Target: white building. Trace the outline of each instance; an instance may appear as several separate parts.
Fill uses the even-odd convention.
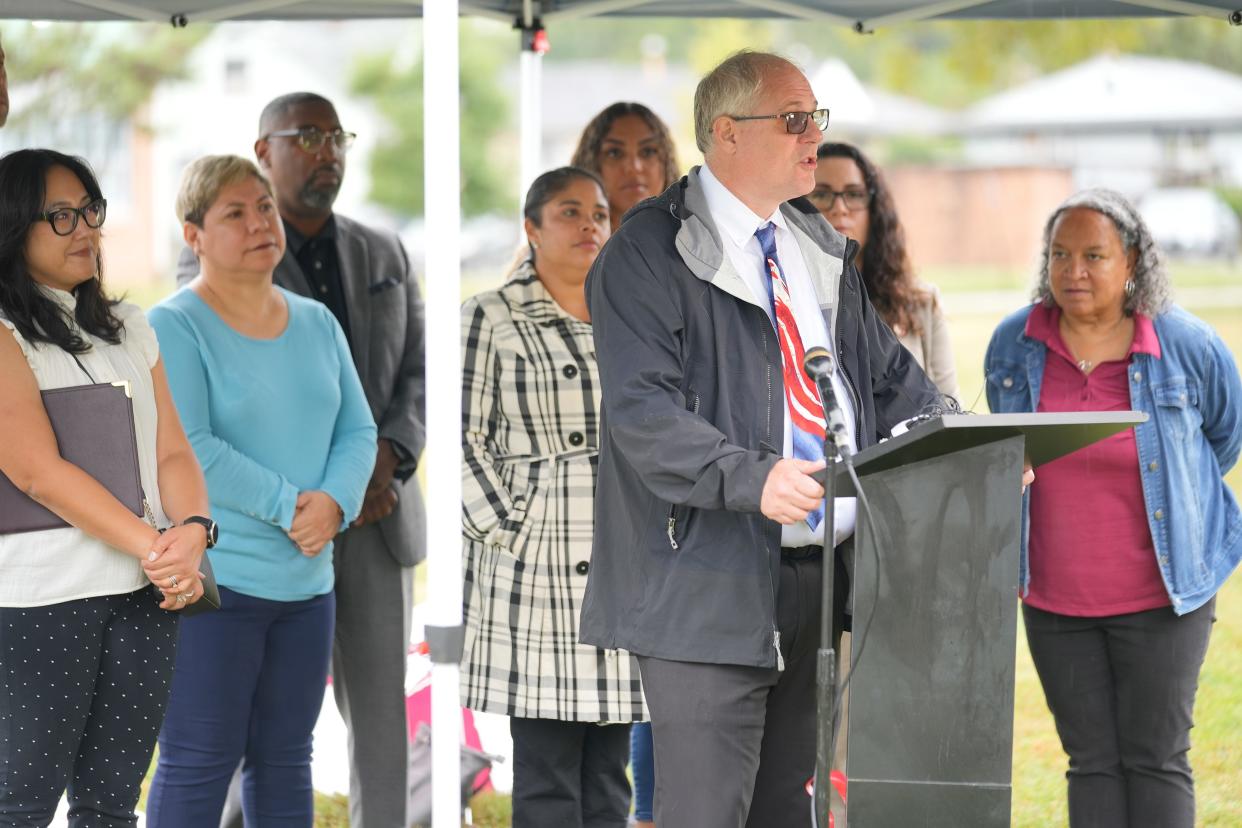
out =
[[[966,110],[957,132],[963,137],[965,158],[971,164],[989,166],[1020,164],[1070,168],[1073,172],[1075,187],[1108,186],[1134,196],[1161,185],[1188,184],[1242,186],[1242,76],[1199,64],[1153,57],[1102,55],[996,95]]]

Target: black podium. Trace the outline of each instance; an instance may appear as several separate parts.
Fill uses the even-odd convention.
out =
[[[1021,512],[1020,476],[1025,456],[1038,466],[1144,421],[1147,415],[1135,412],[1004,415],[949,415],[919,423],[904,434],[858,453],[854,464],[875,517],[875,537],[858,509],[853,582],[854,654],[865,637],[865,649],[851,682],[845,771],[848,777],[847,828],[991,828],[1010,825],[1016,620]],[[840,463],[834,467],[837,497],[853,495],[853,483]]]

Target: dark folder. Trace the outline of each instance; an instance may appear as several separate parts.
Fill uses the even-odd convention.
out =
[[[97,480],[136,516],[145,516],[139,468],[132,403],[128,383],[103,383],[46,390],[42,392],[43,403],[55,435],[61,456]],[[0,472],[0,533],[16,533],[61,528],[68,525],[64,520],[23,493],[4,474]]]
[[[131,395],[128,381],[77,386],[42,391],[42,399],[62,457],[80,468],[100,483],[137,517],[146,517],[146,505],[141,483]],[[67,527],[68,523],[20,491],[4,474],[0,472],[0,534],[18,533]],[[220,598],[209,559],[204,555],[200,564],[204,594],[201,599],[180,611],[181,616],[190,616],[220,607]]]

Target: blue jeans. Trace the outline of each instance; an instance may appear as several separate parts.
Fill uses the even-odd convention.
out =
[[[655,773],[653,739],[650,721],[632,724],[631,733],[630,762],[633,779],[634,801],[634,814],[636,821],[654,821],[653,805],[655,782]]]
[[[335,603],[332,592],[303,601],[283,602],[250,597],[222,587],[220,611],[183,620],[169,706],[159,740],[160,756],[148,797],[148,828],[217,828],[229,783],[239,761],[243,759],[243,808],[246,824],[275,828],[309,828],[313,820],[313,796],[310,765],[313,729],[322,706],[331,653]]]
[[[158,608],[159,596],[149,587],[131,593],[74,600],[46,606],[0,608],[0,826],[46,826],[51,822],[61,796],[67,789],[70,808],[68,822],[71,827],[134,826],[141,783],[149,764],[166,703],[176,641],[178,615]]]

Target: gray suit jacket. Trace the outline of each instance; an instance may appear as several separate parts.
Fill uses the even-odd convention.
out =
[[[389,553],[402,566],[413,566],[425,557],[424,539],[425,509],[414,468],[425,446],[424,312],[420,292],[405,251],[395,234],[374,229],[337,214],[335,218],[340,266],[351,331],[353,358],[381,438],[387,438],[402,447],[412,459],[397,468],[398,503],[393,513],[379,523]],[[287,251],[273,274],[275,283],[298,294],[312,298],[309,283],[293,255]],[[177,263],[177,283],[183,285],[199,274],[199,263],[192,252],[184,248]]]

